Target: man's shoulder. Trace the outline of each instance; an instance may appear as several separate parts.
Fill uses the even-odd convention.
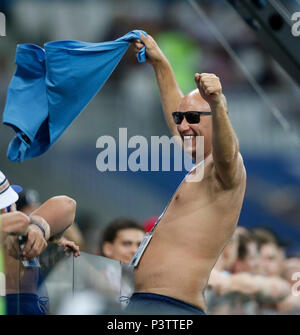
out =
[[[233,191],[238,189],[241,187],[245,187],[247,174],[246,175],[246,170],[243,159],[242,154],[238,151],[236,158],[236,163],[233,168],[235,169],[233,170],[232,170],[230,174],[227,174],[228,179],[231,179],[230,183],[227,185],[224,184],[224,182],[221,177],[216,168],[214,160],[213,160],[207,164],[211,166],[212,166],[212,170],[216,179],[220,185],[222,189],[232,190]]]

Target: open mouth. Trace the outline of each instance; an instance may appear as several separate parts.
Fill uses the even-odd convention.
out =
[[[183,143],[184,142],[186,142],[186,144],[190,144],[195,143],[196,137],[195,135],[186,135],[182,136]]]
[[[196,144],[196,136],[192,135],[185,135],[187,136],[183,136],[183,144],[184,150],[188,152],[193,151],[194,148]]]
[[[188,136],[184,136],[184,138],[183,136],[184,140],[191,140],[196,137],[192,135]]]

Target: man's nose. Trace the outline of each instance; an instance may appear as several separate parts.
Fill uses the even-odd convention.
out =
[[[178,127],[179,132],[182,132],[188,130],[190,127],[189,123],[187,122],[185,117],[184,117],[181,123]]]
[[[139,247],[133,244],[130,249],[130,252],[133,256],[135,254],[138,248]]]

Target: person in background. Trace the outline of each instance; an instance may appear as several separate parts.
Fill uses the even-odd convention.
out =
[[[118,218],[111,222],[106,226],[104,230],[101,234],[100,241],[100,255],[120,261],[124,263],[129,263],[137,250],[144,236],[144,231],[143,226],[136,221],[130,218]]]
[[[103,293],[106,291],[109,296],[119,303],[121,307],[126,307],[129,296],[133,293],[132,274],[132,270],[128,265],[139,246],[145,234],[143,226],[138,222],[131,218],[121,217],[113,220],[101,231],[99,243],[99,248],[95,253],[108,259],[103,262],[104,269],[98,272],[90,267],[86,267],[86,271],[92,273],[94,277],[98,278],[98,285],[95,289]],[[122,262],[116,265],[116,261]],[[109,258],[115,261],[108,261]]]
[[[259,306],[261,314],[286,314],[284,313],[299,311],[300,306],[299,301],[299,297],[293,295],[292,287],[294,283],[291,282],[291,278],[289,278],[290,270],[295,270],[295,263],[286,259],[284,247],[288,246],[288,243],[281,241],[275,233],[269,228],[263,227],[259,227],[252,230],[258,243],[259,257],[259,273],[269,278],[280,277],[288,283],[289,283],[289,294],[283,299],[279,301],[261,301]]]
[[[238,232],[238,241],[239,239],[238,247],[237,258],[233,265],[232,270],[233,273],[247,272],[253,274],[258,274],[259,259],[258,248],[256,240],[252,232],[240,226],[237,230]]]
[[[284,263],[285,259],[285,255],[284,248],[287,244],[279,240],[275,234],[268,228],[264,228],[256,228],[252,230],[253,234],[257,241],[258,248],[259,254],[259,273],[263,275],[270,276],[282,276]]]
[[[3,242],[5,247],[6,293],[7,308],[8,314],[46,314],[46,307],[39,299],[37,292],[39,277],[39,263],[37,258],[46,248],[49,242],[56,243],[60,243],[63,232],[73,223],[76,210],[76,202],[72,199],[66,196],[60,196],[52,197],[35,210],[29,216],[16,210],[16,202],[18,199],[18,195],[11,186],[4,174],[0,170],[0,199],[1,227]],[[74,254],[79,254],[79,248],[69,241],[63,243],[65,248],[74,248]]]
[[[268,276],[256,274],[258,261],[253,250],[255,251],[254,240],[253,235],[246,229],[242,227],[238,227],[235,232],[234,235],[238,243],[229,245],[224,249],[212,272],[208,283],[210,288],[214,291],[215,295],[210,300],[210,309],[213,314],[256,314],[260,313],[260,305],[265,302],[274,304],[286,298],[290,293],[290,288],[287,281],[278,276]],[[227,250],[226,249],[236,247],[236,258],[231,257],[232,263],[228,262]],[[230,252],[234,255],[234,250]],[[228,271],[236,271],[233,273]],[[223,298],[218,299],[218,296]]]

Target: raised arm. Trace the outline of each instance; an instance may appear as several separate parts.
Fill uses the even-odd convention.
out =
[[[219,79],[215,74],[201,73],[203,74],[195,73],[195,81],[202,97],[206,100],[210,107],[212,114],[212,150],[213,158],[217,174],[225,187],[229,188],[233,187],[240,182],[242,177],[245,176],[245,171],[242,157],[239,152],[239,146],[237,137],[232,126],[228,115],[228,111],[226,99],[222,92],[222,87]]]
[[[67,228],[73,224],[75,216],[76,210],[76,203],[73,199],[66,196],[56,196],[51,198],[42,204],[38,209],[31,213],[30,217],[33,218],[37,216],[41,217],[49,224],[50,230],[50,238],[54,237],[58,234],[62,234]]]
[[[165,118],[170,131],[173,136],[178,135],[178,132],[176,126],[173,121],[172,112],[176,111],[181,100],[183,95],[176,81],[174,73],[168,60],[158,46],[154,39],[149,35],[147,37],[141,33],[141,43],[136,40],[135,45],[136,51],[139,51],[145,44],[146,48],[146,52],[148,60],[148,63],[152,64],[156,77],[160,92],[162,106]]]

